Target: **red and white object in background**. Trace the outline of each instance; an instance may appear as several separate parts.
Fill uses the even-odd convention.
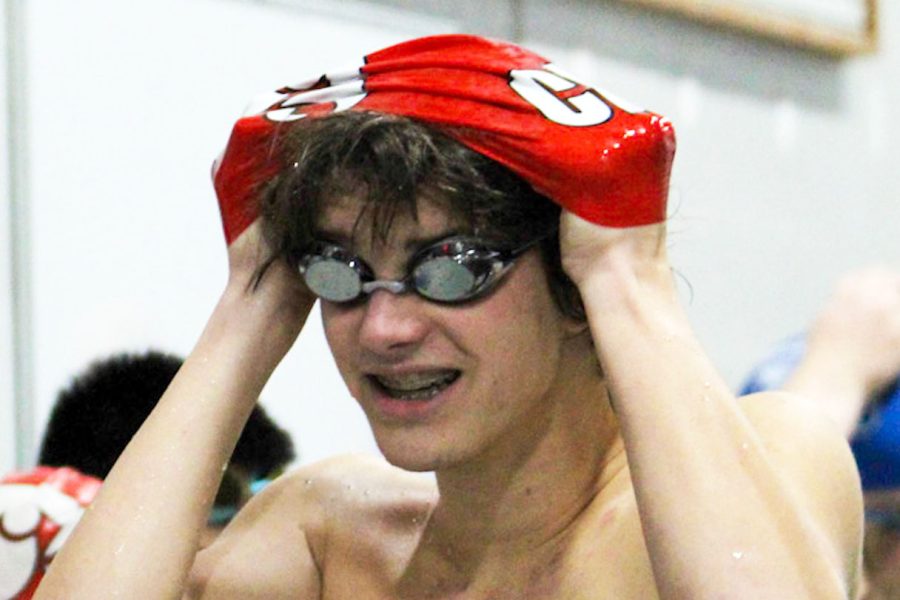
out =
[[[70,534],[101,486],[101,481],[70,468],[38,467],[32,471],[15,473],[0,478],[0,599],[26,600],[32,597],[49,564]]]

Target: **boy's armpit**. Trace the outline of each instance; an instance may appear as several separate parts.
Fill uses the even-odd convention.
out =
[[[186,598],[267,598],[317,599],[321,597],[328,548],[338,546],[329,568],[332,573],[341,573],[342,560],[352,562],[362,556],[381,556],[386,545],[393,556],[391,542],[406,535],[392,521],[393,517],[432,499],[435,492],[432,483],[390,466],[381,458],[369,456],[339,456],[301,467],[279,478],[251,500],[238,514],[214,543],[198,554],[188,584]],[[349,545],[341,545],[348,539],[352,540]]]
[[[316,599],[320,597],[320,574],[313,548],[317,537],[323,533],[325,516],[316,486],[303,486],[304,471],[310,471],[308,467],[273,482],[246,505],[213,544],[198,554],[189,579],[185,598],[247,599],[252,598],[289,598]]]
[[[280,540],[268,541],[262,536],[254,535],[238,540],[236,544],[216,545],[200,553],[192,571],[184,598],[197,599],[207,598],[244,600],[255,598],[277,599],[282,598],[299,598],[312,600],[320,598],[320,576],[304,538],[303,532],[298,532],[293,543],[287,544]]]

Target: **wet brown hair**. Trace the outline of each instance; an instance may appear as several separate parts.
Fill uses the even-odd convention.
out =
[[[373,112],[351,111],[296,122],[278,147],[285,167],[262,191],[260,211],[263,218],[263,234],[273,253],[262,269],[281,257],[294,266],[316,239],[318,216],[332,198],[351,195],[365,200],[357,225],[366,217],[373,229],[373,240],[386,241],[394,218],[399,214],[417,215],[417,201],[422,198],[435,202],[463,226],[466,232],[507,250],[545,237],[540,246],[554,300],[564,314],[582,321],[585,317],[578,290],[562,270],[557,231],[560,207],[534,190],[528,183],[498,163],[466,147],[435,128],[404,117]]]

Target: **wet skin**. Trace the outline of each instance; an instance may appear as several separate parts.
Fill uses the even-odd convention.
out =
[[[321,303],[326,338],[349,390],[367,415],[379,447],[391,463],[408,471],[436,470],[436,485],[373,459],[345,457],[306,467],[263,493],[279,508],[254,500],[227,531],[219,548],[200,555],[197,572],[224,571],[224,549],[268,533],[284,539],[283,522],[267,524],[267,515],[280,514],[302,525],[304,536],[295,542],[307,544],[321,579],[321,598],[596,598],[599,589],[617,597],[654,598],[655,592],[621,444],[586,325],[563,317],[551,296],[540,256],[536,250],[526,253],[491,292],[475,301],[453,306],[430,302],[412,293],[397,295],[380,289],[360,303]],[[398,217],[386,242],[372,241],[364,222],[353,236],[360,205],[351,199],[333,204],[318,224],[323,236],[360,256],[380,279],[402,279],[409,258],[422,247],[458,231],[458,225],[432,203],[420,202],[417,221],[407,216]],[[427,394],[409,391],[433,381],[441,381]]]

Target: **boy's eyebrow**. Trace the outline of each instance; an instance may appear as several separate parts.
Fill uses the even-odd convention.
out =
[[[312,232],[315,239],[334,243],[345,247],[349,246],[352,239],[352,236],[344,232],[340,232],[321,228],[317,228]]]
[[[406,240],[404,244],[404,249],[409,252],[413,252],[433,245],[445,239],[457,236],[461,234],[459,228],[451,228],[436,234],[420,237],[413,237]],[[342,246],[349,249],[352,245],[353,240],[353,236],[345,232],[323,228],[317,228],[314,233],[315,238]]]
[[[426,237],[415,238],[411,238],[406,241],[405,248],[408,251],[415,251],[434,245],[443,240],[460,235],[459,229],[449,229],[441,233]]]

